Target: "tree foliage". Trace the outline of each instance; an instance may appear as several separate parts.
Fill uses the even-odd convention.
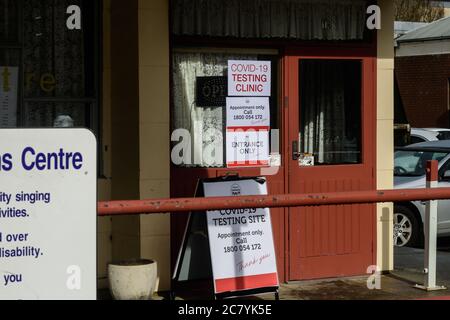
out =
[[[395,14],[395,20],[398,21],[423,22],[432,22],[441,18],[444,17],[444,10],[443,6],[436,1],[428,0],[394,0]]]

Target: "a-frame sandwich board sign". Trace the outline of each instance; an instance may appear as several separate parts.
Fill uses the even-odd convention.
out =
[[[269,208],[258,209],[251,208],[249,209],[230,209],[190,213],[177,261],[173,278],[174,291],[179,283],[200,280],[210,280],[214,289],[213,294],[216,299],[236,296],[251,295],[270,292],[274,292],[277,300],[279,285]],[[236,196],[267,194],[267,182],[265,178],[252,178],[222,177],[218,178],[199,180],[196,191],[196,197]]]

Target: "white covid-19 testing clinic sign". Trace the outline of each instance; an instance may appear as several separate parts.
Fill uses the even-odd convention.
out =
[[[249,97],[254,96],[267,97],[271,96],[271,61],[257,61],[235,60],[228,60],[228,96],[240,96]]]
[[[96,299],[96,257],[97,181],[96,138],[90,131],[85,129],[1,129],[0,134],[0,300],[9,299],[55,299],[59,300],[78,299]]]

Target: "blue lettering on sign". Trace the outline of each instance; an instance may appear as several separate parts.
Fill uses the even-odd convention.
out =
[[[12,283],[17,283],[22,282],[22,274],[8,274],[3,276],[4,280],[4,286],[6,286]]]
[[[12,155],[9,153],[5,153],[4,155],[0,157],[0,170],[9,171],[12,169]]]
[[[81,153],[77,152],[74,153],[70,152],[65,152],[64,149],[60,148],[59,152],[45,153],[36,152],[32,147],[27,147],[23,150],[21,159],[22,165],[25,170],[30,171],[36,169],[40,171],[47,170],[72,170],[70,169],[81,170],[83,162],[83,157]]]
[[[12,168],[12,155],[8,153],[6,153],[0,156],[0,171],[10,171]]]
[[[84,159],[82,154],[79,152],[68,152],[61,148],[55,152],[49,152],[45,153],[36,151],[33,147],[29,146],[24,148],[21,154],[21,164],[23,169],[27,171],[38,170],[36,171],[79,170],[82,168]],[[0,154],[0,172],[7,172],[12,170],[14,165],[13,157],[11,153]]]

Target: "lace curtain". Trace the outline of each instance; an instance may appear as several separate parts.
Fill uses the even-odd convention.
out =
[[[189,131],[191,135],[191,144],[192,148],[191,153],[193,162],[192,165],[203,167],[222,167],[224,164],[224,131],[225,123],[224,112],[225,106],[217,107],[198,107],[196,104],[196,81],[197,77],[210,76],[226,76],[228,60],[257,60],[256,55],[232,55],[217,53],[173,53],[173,72],[174,98],[173,130],[180,129],[185,129]]]
[[[24,0],[24,68],[25,75],[24,94],[25,98],[83,98],[86,94],[85,81],[84,36],[83,30],[69,31],[66,26],[67,15],[66,10],[69,5],[77,5],[83,8],[81,0]],[[25,106],[25,126],[44,126],[49,127],[59,124],[62,119],[68,119],[64,123],[80,126],[85,126],[85,108],[84,104],[43,102],[36,103],[28,102]],[[43,88],[41,82],[42,76],[50,83]]]
[[[172,10],[173,32],[176,35],[224,37],[257,38],[283,38],[307,40],[363,40],[366,21],[366,11],[367,5],[365,0],[172,0]]]
[[[315,154],[315,163],[322,164],[355,163],[360,162],[361,116],[361,69],[359,61],[308,60],[303,60],[301,64],[300,78],[301,112],[300,118],[301,128],[300,142],[301,152]]]

